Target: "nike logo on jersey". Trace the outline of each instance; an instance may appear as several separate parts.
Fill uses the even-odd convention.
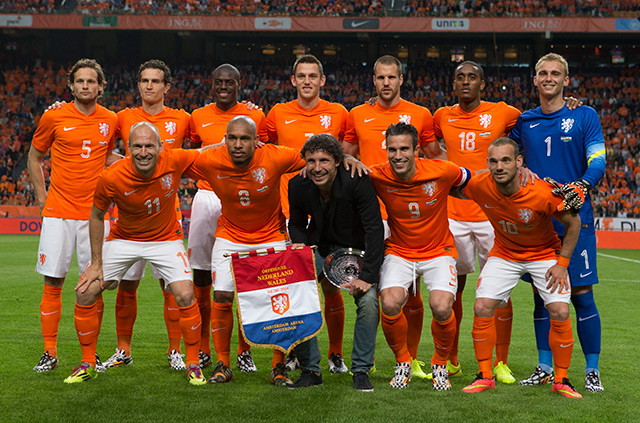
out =
[[[364,119],[364,122],[367,123],[372,121],[376,119],[377,118],[370,118],[368,119]]]
[[[135,189],[135,190],[127,192],[124,192],[124,195],[127,196],[131,195],[132,194],[137,191],[139,190],[137,189]]]
[[[508,321],[512,320],[512,317],[506,318],[498,317],[498,320],[501,321]]]
[[[593,314],[587,317],[579,317],[578,320],[579,321],[581,322],[592,318],[597,316],[599,314]]]
[[[213,329],[212,327],[211,332],[212,334],[223,329],[225,329],[225,327],[221,327],[223,328],[219,328]]]
[[[64,132],[69,131],[75,129],[76,129],[76,127],[72,127],[66,128],[68,127],[63,127],[63,131],[66,131]]]
[[[583,278],[588,276],[594,272],[592,271],[589,272],[585,274],[581,273],[580,272],[580,277]]]
[[[44,316],[52,315],[53,314],[58,313],[58,311],[55,311],[51,312],[47,312],[49,313],[42,312],[40,313]]]
[[[204,128],[213,124],[215,122],[209,122],[211,123],[202,124],[201,126]]]
[[[202,323],[197,324],[199,325],[193,326],[192,325],[191,330],[195,330],[199,328],[200,327]]]
[[[573,341],[572,343],[566,344],[566,345],[561,343],[560,346],[562,348],[567,348],[572,346],[573,345]]]
[[[454,119],[449,118],[448,121],[449,122],[453,122],[458,120],[458,118],[454,118]]]
[[[296,121],[298,119],[293,119],[295,120],[285,120],[285,124],[287,125]]]
[[[457,285],[451,282],[449,282],[449,285],[453,287],[457,287],[455,286]]]
[[[392,193],[398,191],[400,190],[398,189],[388,189],[387,187],[387,191],[388,193]]]
[[[484,207],[487,208],[495,208],[498,206],[490,206],[485,203]]]
[[[231,176],[225,176],[217,175],[217,178],[220,179],[226,179],[230,177]]]
[[[95,329],[94,331],[84,332],[78,332],[78,335],[83,336],[85,336],[93,333],[96,332]]]
[[[541,123],[537,123],[533,124],[530,124],[530,128],[533,128],[539,125]]]

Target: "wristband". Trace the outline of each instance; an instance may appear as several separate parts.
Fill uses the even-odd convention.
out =
[[[557,263],[557,265],[564,267],[568,267],[571,259],[563,256],[558,256]]]

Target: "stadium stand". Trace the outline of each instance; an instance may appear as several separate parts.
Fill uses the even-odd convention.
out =
[[[263,1],[247,0],[180,0],[176,1],[162,0],[79,0],[60,3],[53,0],[12,0],[3,2],[0,6],[0,13],[72,13],[97,15],[108,14],[158,14],[191,15],[252,16],[386,16],[388,11],[382,0],[267,0]],[[395,2],[403,5],[394,7],[394,11],[400,9],[403,16],[487,17],[577,16],[588,17],[632,17],[640,14],[640,4],[635,0],[618,0],[597,2],[588,0],[504,0],[493,2],[486,0],[406,0]]]
[[[607,144],[607,172],[592,194],[597,215],[607,217],[640,217],[640,80],[640,69],[598,68],[577,70],[571,77],[571,85],[567,92],[595,108],[599,113]],[[35,200],[24,164],[31,136],[45,107],[58,99],[71,101],[70,93],[66,88],[66,68],[50,61],[33,66],[5,67],[0,74],[0,106],[5,113],[0,119],[0,205],[35,205]],[[424,105],[433,111],[442,106],[456,103],[451,91],[451,64],[434,61],[425,61],[418,63],[410,63],[404,79],[403,92],[404,99]],[[267,114],[271,105],[296,98],[296,91],[289,83],[288,67],[262,64],[240,66],[244,79],[241,97],[261,106]],[[529,69],[485,67],[486,86],[483,98],[488,101],[504,101],[522,110],[537,107],[537,94],[532,87]],[[364,102],[374,93],[370,70],[361,66],[328,63],[324,69],[328,79],[321,97],[344,104],[349,109]],[[168,106],[190,111],[212,101],[209,95],[211,80],[209,72],[204,66],[184,65],[174,69],[174,82],[166,100]],[[101,103],[115,111],[139,103],[134,74],[129,65],[118,64],[108,67],[109,83]],[[184,180],[180,188],[183,208],[187,210],[196,188],[190,180]],[[46,179],[50,163],[44,161]]]

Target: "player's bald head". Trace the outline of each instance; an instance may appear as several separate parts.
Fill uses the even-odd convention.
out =
[[[133,125],[131,128],[129,136],[129,147],[140,137],[149,136],[155,141],[157,146],[160,147],[162,146],[161,137],[159,131],[156,126],[149,122],[145,121],[141,121]]]
[[[228,134],[231,128],[237,125],[241,125],[249,128],[251,133],[257,136],[257,127],[254,121],[249,117],[244,115],[240,115],[235,117],[229,121],[227,128],[227,132]]]
[[[218,76],[224,73],[227,74],[231,75],[235,80],[240,80],[240,73],[238,69],[234,66],[228,63],[226,63],[221,65],[214,69],[212,73],[214,79]]]

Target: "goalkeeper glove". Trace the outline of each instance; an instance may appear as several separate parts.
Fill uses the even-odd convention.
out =
[[[565,202],[569,208],[576,212],[578,212],[584,203],[586,196],[588,192],[591,188],[591,184],[586,180],[581,178],[573,182],[565,184],[560,188],[561,192],[564,194]]]
[[[574,182],[565,184],[561,184],[549,177],[544,177],[544,180],[548,183],[553,186],[552,193],[563,198],[563,202],[557,206],[557,211],[571,211],[577,214],[584,203],[586,194],[591,187],[590,183],[584,179],[580,179]]]

